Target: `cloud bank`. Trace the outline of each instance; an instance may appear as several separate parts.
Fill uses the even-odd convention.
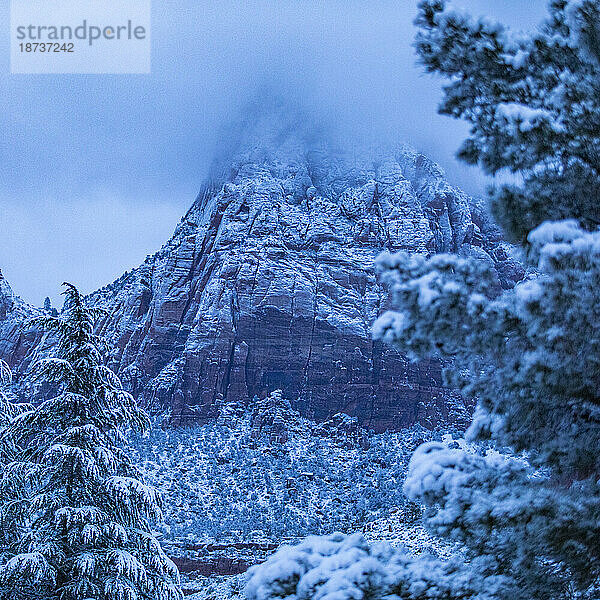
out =
[[[265,90],[298,104],[314,119],[329,123],[347,144],[407,142],[434,158],[446,169],[450,180],[473,194],[482,193],[486,181],[478,170],[457,163],[454,156],[466,126],[436,114],[441,82],[421,72],[412,50],[416,1],[225,0],[218,2],[184,0],[153,3],[152,75],[9,76],[8,49],[0,44],[0,92],[4,100],[0,118],[0,266],[18,294],[39,306],[47,294],[58,304],[60,282],[69,278],[87,292],[101,286],[138,263],[165,241],[201,186],[215,152],[227,141],[219,138],[225,124],[238,117],[243,107]],[[522,28],[533,26],[544,13],[545,2],[462,0],[456,4],[476,13],[490,15]],[[0,19],[8,23],[8,8],[0,8]]]

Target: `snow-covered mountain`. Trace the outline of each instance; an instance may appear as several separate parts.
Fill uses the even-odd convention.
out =
[[[97,328],[111,343],[110,365],[141,402],[171,407],[174,423],[187,423],[217,417],[224,402],[245,402],[279,388],[301,413],[319,421],[341,411],[358,417],[361,423],[376,430],[465,418],[462,400],[441,384],[440,365],[434,361],[413,365],[394,350],[371,340],[370,325],[386,304],[386,294],[377,281],[373,261],[382,250],[420,252],[456,252],[477,256],[496,265],[499,288],[509,286],[523,274],[496,228],[486,219],[481,205],[447,182],[441,167],[407,146],[384,152],[338,152],[304,132],[302,127],[265,118],[257,120],[242,136],[236,150],[217,162],[212,175],[168,242],[138,268],[90,296],[89,301],[109,310]],[[34,341],[31,332],[27,341],[14,328],[25,308],[0,299],[0,355],[19,371],[23,368],[24,353]]]

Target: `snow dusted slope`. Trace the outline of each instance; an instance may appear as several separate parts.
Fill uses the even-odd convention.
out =
[[[395,351],[371,340],[370,326],[387,301],[374,273],[374,259],[384,249],[427,253],[448,251],[476,255],[497,265],[499,286],[507,286],[522,274],[519,265],[511,259],[497,232],[464,193],[448,184],[440,167],[408,147],[361,157],[334,152],[324,144],[313,142],[293,124],[272,118],[255,121],[230,159],[218,161],[211,178],[166,245],[137,269],[92,295],[91,302],[108,308],[110,315],[98,325],[114,346],[110,364],[142,403],[171,406],[176,424],[215,418],[223,402],[246,401],[281,387],[286,398],[307,417],[322,420],[340,411],[358,416],[362,424],[378,430],[464,418],[462,403],[441,385],[440,368],[435,361],[413,366]]]

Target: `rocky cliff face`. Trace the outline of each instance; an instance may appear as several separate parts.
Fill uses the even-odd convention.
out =
[[[320,421],[340,411],[359,417],[361,424],[379,430],[420,422],[428,425],[463,409],[456,396],[441,385],[440,365],[434,362],[413,365],[393,350],[371,340],[370,325],[386,303],[385,291],[377,283],[373,260],[384,249],[417,252],[457,252],[474,255],[496,264],[499,289],[521,275],[495,229],[485,221],[483,214],[466,195],[446,182],[442,170],[423,156],[407,148],[366,158],[335,154],[322,145],[311,145],[295,133],[282,134],[263,122],[260,141],[251,138],[204,189],[167,244],[139,268],[93,296],[93,302],[107,307],[111,314],[98,327],[113,343],[112,366],[142,402],[172,407],[175,423],[214,418],[223,402],[246,401],[278,389],[305,415]]]
[[[442,419],[462,420],[465,412],[460,398],[442,386],[439,364],[433,361],[414,365],[392,349],[370,339],[370,327],[377,314],[385,308],[386,294],[377,281],[373,261],[382,250],[420,252],[456,252],[473,255],[496,264],[499,290],[522,276],[518,263],[511,259],[498,231],[486,221],[482,210],[464,193],[448,184],[441,169],[421,154],[404,147],[388,153],[372,153],[366,158],[334,153],[323,144],[309,144],[304,136],[272,127],[267,121],[259,124],[260,138],[249,136],[231,159],[220,164],[167,244],[138,268],[89,297],[92,303],[107,308],[110,314],[97,325],[113,346],[109,363],[142,404],[170,406],[175,424],[215,418],[224,402],[245,402],[280,388],[296,410],[319,421],[341,412],[358,417],[361,424],[379,431],[419,422],[428,426]],[[0,355],[22,360],[23,348],[10,333],[3,333]]]
[[[23,369],[27,363],[27,358],[40,341],[40,334],[27,325],[28,321],[35,316],[41,313],[41,311],[27,304],[14,294],[10,286],[0,270],[0,358],[6,361],[12,368]]]

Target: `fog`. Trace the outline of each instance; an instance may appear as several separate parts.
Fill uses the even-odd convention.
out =
[[[238,118],[243,107],[267,91],[301,106],[309,117],[326,123],[349,145],[375,140],[408,142],[441,163],[451,181],[475,195],[482,194],[487,181],[478,169],[459,164],[454,157],[467,126],[436,114],[442,81],[422,72],[412,50],[416,1],[239,0],[218,2],[165,0],[154,2],[152,21],[152,73],[148,75],[9,75],[7,34],[0,41],[0,92],[3,102],[0,120],[0,267],[17,294],[39,306],[47,295],[60,306],[60,282],[70,280],[87,292],[104,285],[143,260],[169,238],[178,220],[193,201],[217,148],[226,142],[219,137],[227,123]],[[545,2],[463,0],[456,3],[476,14],[490,15],[520,28],[532,28],[544,14]],[[0,21],[8,24],[8,7],[0,8]]]

